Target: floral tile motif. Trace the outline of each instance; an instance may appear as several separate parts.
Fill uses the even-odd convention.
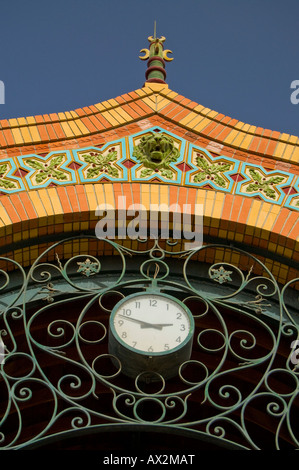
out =
[[[11,193],[21,191],[26,189],[22,180],[22,179],[16,176],[17,168],[16,164],[12,158],[8,159],[1,159],[0,164],[0,192]]]
[[[268,202],[280,204],[284,201],[285,195],[283,188],[290,185],[293,178],[293,175],[283,171],[267,171],[259,165],[249,164],[243,163],[241,169],[242,174],[245,179],[237,184],[236,190],[236,194],[246,195],[250,197],[255,197],[257,196]]]
[[[72,163],[71,153],[68,151],[54,151],[45,156],[35,155],[18,156],[18,160],[21,168],[27,170],[27,173],[24,177],[30,189],[34,189],[48,186],[52,184],[57,185],[73,184],[76,183],[76,175],[74,170],[67,166]]]
[[[234,180],[231,175],[236,174],[239,166],[239,162],[228,157],[222,156],[213,157],[208,151],[202,148],[190,145],[188,155],[188,159],[187,163],[192,167],[192,170],[186,174],[185,184],[205,188],[220,190],[227,192],[231,192],[234,185]]]
[[[126,159],[125,147],[125,143],[124,139],[107,144],[101,148],[93,147],[89,147],[78,150],[73,150],[74,158],[75,162],[78,163],[78,171],[81,183],[89,181],[88,182],[104,180],[119,181],[124,181],[128,179],[128,174],[127,167],[123,164]]]
[[[186,141],[160,127],[153,127],[129,137],[130,159],[136,163],[131,169],[131,175],[132,181],[168,182],[175,183],[182,183],[182,170],[179,165],[183,164]]]

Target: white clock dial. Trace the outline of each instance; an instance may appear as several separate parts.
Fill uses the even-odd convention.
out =
[[[116,311],[112,320],[115,332],[121,341],[133,349],[144,353],[155,354],[167,353],[183,346],[190,336],[190,332],[192,328],[191,320],[186,308],[174,299],[163,295],[153,294],[142,294],[133,296],[122,302]]]

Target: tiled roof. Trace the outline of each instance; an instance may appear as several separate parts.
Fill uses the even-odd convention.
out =
[[[87,137],[92,140],[101,138],[102,134],[108,131],[118,132],[125,126],[136,123],[153,115],[164,119],[179,127],[181,132],[194,134],[210,141],[223,145],[222,152],[231,153],[234,149],[262,157],[270,157],[281,162],[299,164],[299,137],[247,124],[219,113],[194,102],[169,89],[167,85],[146,83],[145,87],[98,104],[70,111],[4,120],[0,120],[0,156],[49,151],[60,144],[66,148],[75,148],[81,145]]]

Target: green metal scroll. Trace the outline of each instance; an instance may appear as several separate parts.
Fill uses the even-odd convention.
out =
[[[54,438],[76,435],[80,432],[105,427],[130,427],[148,431],[155,429],[175,430],[245,449],[298,449],[298,427],[296,421],[298,414],[298,292],[299,278],[280,286],[265,264],[249,253],[229,246],[209,245],[187,252],[180,251],[176,242],[153,240],[137,240],[133,249],[115,241],[87,236],[62,240],[52,245],[39,256],[27,272],[15,261],[1,258],[1,262],[13,263],[14,270],[0,270],[0,334],[5,347],[5,357],[0,366],[0,450],[31,448],[35,445],[43,446]],[[195,334],[191,359],[180,365],[177,376],[169,380],[156,373],[155,381],[145,380],[142,372],[135,380],[123,375],[121,361],[108,352],[109,315],[118,301],[135,292],[143,292],[149,287],[177,298],[191,310],[195,323]],[[66,244],[74,246],[83,240],[102,247],[64,259],[57,255]]]

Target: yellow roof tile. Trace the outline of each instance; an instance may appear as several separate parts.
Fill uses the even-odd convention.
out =
[[[39,218],[44,217],[48,214],[47,213],[44,206],[42,201],[39,196],[39,191],[30,191],[29,190],[28,195],[32,202],[35,210]]]
[[[106,109],[105,106],[104,107],[102,103],[98,103],[94,105],[100,112],[105,110]]]
[[[19,127],[20,126],[24,126],[25,125],[26,127],[27,123],[27,122],[25,118],[23,117],[21,117],[17,119]]]
[[[101,113],[104,118],[113,126],[115,126],[119,125],[119,123],[108,111],[104,111],[106,112]]]
[[[225,143],[227,144],[231,144],[239,133],[238,131],[233,129],[224,140]]]
[[[206,118],[203,119],[203,120],[196,125],[194,126],[192,122],[192,126],[193,130],[200,132],[202,130],[211,122],[210,119]]]
[[[290,160],[290,159],[295,148],[294,145],[286,145],[285,148],[283,155],[283,159],[286,160]]]
[[[63,212],[59,197],[58,196],[56,188],[47,188],[47,190],[46,190],[49,196],[53,208],[54,214],[59,214],[63,213]]]
[[[279,142],[276,147],[275,149],[274,156],[279,156],[280,158],[283,154],[284,150],[286,146],[286,144],[281,142]]]
[[[20,128],[14,127],[11,129],[14,139],[14,140],[17,145],[20,144],[24,143],[21,133],[19,129]]]
[[[29,132],[28,127],[20,127],[21,132],[23,139],[25,143],[30,143],[32,142],[32,138]]]
[[[299,163],[299,147],[295,147],[294,151],[293,152],[291,157],[291,161],[295,163]]]
[[[253,135],[249,134],[248,133],[242,142],[242,148],[247,149],[250,145],[252,141],[253,137]]]
[[[10,126],[15,127],[19,126],[18,125],[17,119],[15,118],[10,119],[8,120],[10,125]]]
[[[81,119],[77,119],[75,120],[74,121],[74,122],[78,127],[82,133],[83,134],[87,134],[85,135],[89,134],[89,130],[87,128],[83,123]]]
[[[119,115],[126,121],[131,121],[132,119],[130,115],[124,110],[120,107],[118,107],[116,111],[117,111],[118,115]]]
[[[76,124],[76,122],[72,120],[69,120],[68,123],[71,129],[71,130],[75,136],[81,136],[82,134],[82,133],[79,128]]]
[[[4,224],[6,225],[10,225],[12,222],[6,210],[0,201],[0,217]]]
[[[32,141],[35,142],[39,142],[41,141],[41,137],[40,137],[37,126],[33,126],[32,124],[29,128],[30,133],[32,137]]]
[[[165,99],[157,100],[157,105],[156,109],[158,112],[169,104],[171,102],[168,99],[164,98]]]
[[[32,124],[36,124],[36,121],[34,116],[28,116],[26,119],[28,124],[30,125]]]
[[[66,136],[69,137],[73,137],[74,135],[74,134],[71,129],[69,125],[66,121],[61,121],[61,125],[64,131]]]

